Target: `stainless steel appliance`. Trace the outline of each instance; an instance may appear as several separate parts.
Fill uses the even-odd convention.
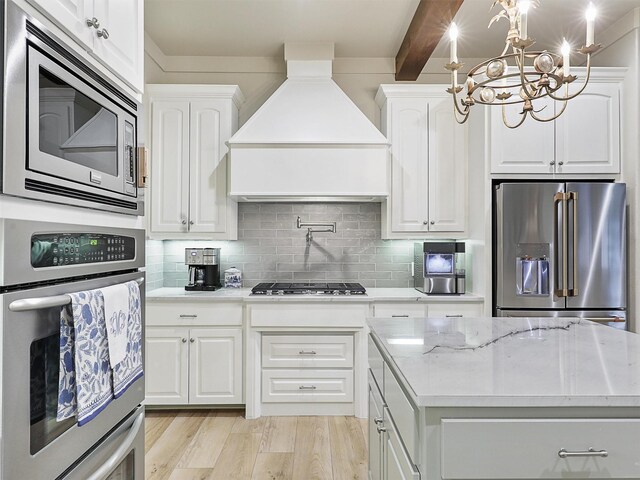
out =
[[[60,308],[70,302],[69,293],[108,286],[135,280],[140,284],[144,330],[144,272],[138,271],[144,264],[144,231],[66,224],[0,219],[0,253],[4,260],[0,266],[0,291],[2,376],[0,385],[2,402],[0,414],[1,456],[0,479],[54,480],[95,479],[144,480],[144,409],[141,405],[144,398],[144,377],[140,378],[120,397],[114,400],[95,418],[80,428],[73,418],[56,422],[60,339]]]
[[[620,328],[626,328],[627,285],[626,230],[626,185],[622,183],[594,182],[563,182],[559,183],[501,183],[495,189],[495,224],[494,277],[495,313],[500,316],[578,316]]]
[[[185,264],[189,266],[189,283],[185,286],[185,290],[190,291],[213,291],[220,288],[220,248],[185,248]]]
[[[366,290],[360,283],[286,283],[280,282],[278,283],[266,282],[258,284],[252,288],[251,293],[257,295],[356,295],[366,295]]]
[[[425,242],[414,244],[414,287],[425,294],[442,295],[457,295],[465,293],[466,285],[465,250],[465,244],[461,242]]]
[[[137,130],[141,104],[80,59],[42,25],[11,1],[2,2],[6,40],[4,44],[4,76],[2,176],[2,193],[12,195],[136,215],[143,215],[143,203],[137,188]]]

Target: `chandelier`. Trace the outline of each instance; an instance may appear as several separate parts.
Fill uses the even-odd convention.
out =
[[[570,60],[571,46],[564,40],[559,54],[548,51],[528,51],[536,42],[527,35],[527,18],[530,6],[537,6],[539,0],[495,0],[491,8],[499,4],[503,9],[491,19],[489,26],[503,18],[508,19],[510,26],[506,38],[506,45],[501,55],[487,60],[473,67],[469,72],[464,86],[458,84],[458,70],[464,65],[458,61],[457,50],[458,29],[455,23],[451,24],[449,31],[451,52],[450,62],[444,67],[451,72],[452,84],[446,91],[452,95],[456,119],[461,124],[467,120],[472,106],[479,104],[502,107],[502,118],[505,125],[510,128],[520,127],[528,116],[540,122],[549,122],[559,117],[564,111],[568,101],[578,96],[585,88],[590,78],[591,56],[602,47],[594,43],[594,23],[596,11],[591,3],[586,11],[586,45],[576,51],[586,56],[586,74],[584,83],[578,91],[570,94],[568,86],[578,78],[571,74]],[[543,114],[544,106],[539,106],[542,98],[549,98],[562,104],[558,112],[550,116]],[[507,121],[506,105],[523,104],[519,120],[512,124]]]

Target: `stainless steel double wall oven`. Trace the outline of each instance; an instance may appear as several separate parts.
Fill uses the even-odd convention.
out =
[[[144,272],[138,270],[144,265],[144,231],[3,219],[0,223],[0,252],[4,261],[0,266],[2,327],[1,334],[2,364],[1,461],[0,479],[50,480],[54,479],[75,480],[94,479],[143,480],[144,462],[144,377],[140,378],[120,397],[114,400],[94,419],[79,428],[74,417],[58,423],[57,414],[61,306],[70,303],[69,293],[98,288],[134,280],[140,285],[144,333]]]

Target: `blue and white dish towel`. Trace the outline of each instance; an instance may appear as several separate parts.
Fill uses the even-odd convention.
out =
[[[88,422],[100,413],[113,400],[113,393],[107,339],[103,297],[99,289],[69,294],[72,305],[61,308],[60,335],[60,362],[58,407],[57,420],[59,421],[75,416],[80,426]]]
[[[127,332],[126,353],[122,361],[117,364],[113,369],[113,390],[115,399],[119,397],[138,379],[143,376],[142,345],[143,340],[142,335],[141,304],[141,299],[139,287],[136,281],[132,281],[124,284],[128,290],[128,311]]]
[[[130,385],[143,375],[142,362],[142,332],[140,302],[140,292],[137,283],[133,281],[120,286],[120,299],[113,300],[113,290],[105,292],[99,289],[69,294],[72,301],[70,306],[66,306],[61,309],[60,324],[60,361],[57,421],[76,416],[79,426],[84,425],[100,413],[113,399],[122,395]],[[114,360],[120,361],[111,361],[109,338],[114,337]],[[108,331],[108,324],[114,329],[111,335]],[[109,313],[110,320],[115,322],[107,321],[105,312]]]

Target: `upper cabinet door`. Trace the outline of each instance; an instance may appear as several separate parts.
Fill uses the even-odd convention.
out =
[[[391,143],[392,161],[391,216],[391,232],[428,232],[428,196],[427,192],[428,178],[428,104],[426,99],[411,99],[397,98],[389,102],[390,114],[390,130],[387,135]]]
[[[189,201],[189,101],[169,100],[151,100],[151,179],[152,189],[151,230],[157,232],[186,232],[188,227]]]
[[[226,193],[227,147],[225,143],[231,136],[231,124],[228,120],[231,116],[231,101],[220,99],[194,99],[191,103],[190,160],[190,231],[206,233],[225,232],[227,228],[227,197]]]
[[[93,29],[94,41],[94,54],[113,70],[123,80],[140,92],[144,89],[144,47],[143,0],[94,0],[94,17],[98,19],[100,24],[97,29]]]
[[[59,26],[77,39],[86,47],[92,48],[95,31],[94,27],[87,25],[87,20],[92,20],[93,16],[93,0],[28,0],[45,15],[55,21]]]
[[[540,122],[528,117],[520,127],[511,129],[503,124],[503,108],[498,106],[489,106],[485,108],[488,116],[488,153],[491,160],[491,173],[526,174],[554,174],[555,157],[554,122]],[[543,118],[548,118],[554,115],[554,101],[547,99],[539,99],[533,107],[540,110],[537,115]],[[505,106],[505,115],[509,124],[517,124],[521,116],[522,104]]]
[[[569,101],[565,111],[556,121],[556,149],[557,173],[569,174],[576,173],[620,173],[620,83],[616,82],[608,83],[595,83],[591,81],[584,91],[577,97]]]
[[[432,99],[429,104],[429,180],[428,184],[429,204],[429,231],[437,231],[456,232],[465,230],[466,220],[467,185],[466,158],[466,148],[467,142],[466,125],[459,125],[455,119],[450,98]]]

